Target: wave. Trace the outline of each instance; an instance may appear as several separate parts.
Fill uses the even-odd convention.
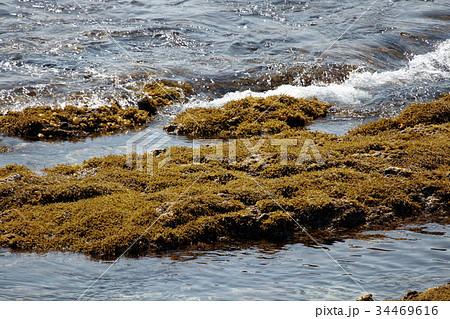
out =
[[[423,85],[432,82],[446,81],[450,79],[450,38],[438,45],[434,51],[421,55],[417,55],[412,58],[405,67],[398,70],[381,72],[357,71],[353,71],[343,83],[338,84],[334,83],[330,84],[319,83],[314,85],[307,86],[281,85],[275,89],[264,92],[254,92],[250,90],[232,92],[228,93],[222,97],[211,101],[202,101],[194,100],[185,107],[215,107],[220,106],[230,101],[240,99],[251,96],[254,97],[265,97],[277,95],[287,95],[298,98],[310,98],[314,97],[331,103],[349,105],[356,105],[368,101],[375,93],[377,89],[385,87],[387,85],[394,86]]]

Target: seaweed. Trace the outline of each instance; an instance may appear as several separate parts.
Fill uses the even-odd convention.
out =
[[[261,135],[263,132],[270,133],[277,133],[290,128],[301,128],[315,119],[325,116],[330,105],[315,99],[300,99],[288,96],[282,95],[280,96],[272,96],[265,98],[259,98],[249,97],[235,101],[231,101],[220,107],[216,108],[193,108],[178,114],[170,125],[165,128],[169,133],[199,137],[245,137]]]
[[[430,288],[423,292],[420,292],[412,290],[408,291],[402,298],[398,299],[394,299],[394,301],[450,301],[450,283],[444,284],[446,285]]]
[[[373,135],[377,134],[381,131],[384,131],[392,129],[405,129],[412,128],[419,124],[425,125],[434,124],[440,124],[449,122],[450,118],[450,94],[444,94],[440,99],[426,103],[412,103],[402,112],[397,116],[393,118],[388,118],[362,125],[351,131],[350,134],[356,134]],[[420,127],[415,129],[420,129]]]
[[[0,153],[5,153],[9,151],[10,149],[6,146],[0,145]]]
[[[21,250],[55,250],[81,252],[98,257],[109,258],[122,254],[133,244],[127,255],[137,255],[168,249],[177,249],[199,244],[212,244],[226,241],[265,240],[277,242],[297,241],[303,238],[300,225],[310,231],[322,231],[337,237],[345,230],[361,231],[370,229],[391,228],[410,222],[422,220],[448,222],[450,202],[450,144],[450,123],[444,119],[430,115],[434,106],[445,110],[449,99],[441,99],[406,109],[398,118],[411,119],[410,110],[414,107],[417,112],[409,126],[385,128],[382,120],[371,125],[384,128],[370,134],[353,133],[340,137],[290,127],[270,136],[239,139],[232,143],[223,143],[223,159],[213,157],[217,150],[215,146],[204,147],[199,150],[183,147],[172,147],[161,152],[143,154],[141,169],[136,169],[137,154],[113,155],[89,160],[80,165],[59,165],[45,170],[45,175],[40,176],[22,166],[10,165],[0,169],[0,246]],[[244,101],[252,111],[246,113],[257,116],[270,105],[254,98]],[[299,156],[311,142],[318,148],[314,151],[306,148],[309,158],[299,161]],[[285,155],[281,154],[279,140],[291,141]],[[239,113],[226,113],[223,108],[218,114],[228,114],[225,118],[236,117]],[[161,165],[166,152],[171,154],[170,160]],[[320,152],[323,161],[317,161],[314,152]],[[311,112],[303,108],[303,114],[312,117]],[[267,123],[276,119],[267,114]],[[243,105],[241,100],[232,105]],[[258,145],[250,150],[249,145]]]
[[[0,115],[0,131],[10,136],[16,136],[27,139],[56,140],[74,140],[103,135],[114,134],[126,130],[139,128],[153,119],[158,110],[177,101],[181,101],[190,90],[188,84],[178,84],[167,81],[154,81],[146,84],[140,93],[141,97],[135,107],[129,107],[125,108],[114,102],[110,105],[96,108],[80,107],[69,105],[63,108],[46,106],[28,107],[20,111],[10,111],[4,115]]]

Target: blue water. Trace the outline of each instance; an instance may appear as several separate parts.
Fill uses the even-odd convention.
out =
[[[449,38],[450,3],[446,0],[424,1],[402,1],[380,0],[371,6],[374,1],[327,0],[303,1],[224,1],[214,0],[168,1],[141,1],[7,0],[0,3],[0,107],[20,107],[35,103],[51,103],[56,104],[81,102],[95,105],[112,98],[128,102],[131,84],[153,76],[171,78],[184,81],[216,81],[241,77],[256,77],[275,71],[282,71],[296,65],[313,64],[321,62],[349,64],[379,72],[397,70],[406,66],[412,57],[435,50],[435,46]],[[431,98],[448,88],[448,77],[446,83],[420,83],[417,78],[407,89],[397,92],[386,89],[367,101],[375,105],[388,97],[397,101]],[[442,59],[440,69],[448,72],[448,56]]]
[[[167,136],[162,129],[176,113],[188,107],[218,105],[230,100],[250,95],[266,96],[281,93],[304,97],[315,97],[333,104],[330,115],[308,128],[341,135],[361,123],[397,114],[410,102],[431,100],[450,90],[450,2],[446,0],[425,1],[363,0],[248,1],[190,0],[167,1],[5,0],[0,3],[0,112],[38,105],[63,106],[69,104],[96,107],[114,100],[125,106],[133,105],[137,100],[136,90],[154,77],[185,81],[198,86],[197,94],[185,102],[164,110],[145,130],[150,134],[157,133],[168,141],[160,147],[172,145],[192,145],[185,137]],[[353,299],[364,293],[322,250],[297,244],[276,248],[253,248],[199,252],[183,252],[169,256],[122,260],[85,295],[91,299],[129,299],[308,300],[319,299],[336,300]],[[407,230],[385,233],[400,238],[371,241],[351,239],[333,244],[327,248],[361,286],[381,299],[401,295],[409,289],[422,290],[444,282],[449,278],[448,227],[431,224],[427,229],[438,229],[438,234]],[[53,253],[43,254],[14,254],[6,250],[0,250],[0,299],[75,299],[110,264],[91,260],[81,255]],[[17,163],[37,170],[60,163],[79,163],[92,157],[126,153],[126,142],[140,132],[130,132],[77,142],[33,142],[0,135],[0,144],[10,146],[12,151],[0,155],[0,166]],[[297,82],[276,87],[264,92],[251,87],[228,86],[233,80],[244,79],[250,80],[275,74],[283,74],[297,66],[317,67],[332,65],[353,65],[358,69],[343,83],[318,83],[305,87]],[[205,83],[226,83],[220,93],[208,89]]]
[[[450,227],[434,224],[394,231],[367,233],[373,235],[367,239],[351,239],[324,246],[326,253],[321,249],[297,244],[280,247],[270,246],[254,246],[247,248],[232,247],[217,250],[177,252],[157,257],[143,257],[139,259],[122,259],[114,265],[96,282],[97,278],[111,266],[111,262],[98,262],[81,255],[57,253],[38,254],[32,253],[14,254],[7,250],[0,250],[0,300],[111,300],[354,300],[366,291],[373,294],[376,299],[399,298],[412,289],[422,291],[433,286],[445,284],[450,275]]]

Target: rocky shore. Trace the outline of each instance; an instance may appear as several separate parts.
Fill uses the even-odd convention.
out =
[[[189,85],[166,81],[155,81],[147,84],[136,94],[139,98],[136,106],[124,108],[117,101],[111,105],[97,108],[79,107],[69,105],[63,108],[44,106],[26,108],[20,111],[12,111],[0,116],[0,131],[9,136],[15,136],[27,139],[54,140],[68,139],[73,140],[112,134],[131,129],[136,129],[147,123],[155,117],[158,110],[166,106],[183,100],[186,95],[192,93]]]
[[[273,134],[282,132],[294,128],[301,128],[319,118],[325,116],[330,105],[320,101],[307,99],[299,99],[286,96],[273,96],[266,98],[256,98],[250,97],[235,101],[231,101],[220,107],[216,108],[193,108],[185,111],[177,115],[172,123],[164,129],[168,132],[174,134],[186,135],[197,138],[212,137],[222,138],[239,137],[247,137],[258,136],[262,134]]]
[[[397,301],[450,301],[450,282],[442,286],[430,288],[423,292],[420,292],[412,290],[408,291],[403,297],[399,299],[394,299]]]
[[[450,283],[444,284],[446,285],[430,288],[423,292],[419,292],[414,290],[410,290],[402,297],[398,299],[393,299],[388,301],[450,301]],[[357,301],[374,301],[372,294],[365,294],[358,298]]]
[[[155,250],[176,249],[193,245],[213,245],[220,242],[240,242],[248,240],[291,241],[309,240],[304,231],[338,237],[340,232],[395,227],[403,223],[421,220],[437,220],[448,223],[450,202],[450,144],[450,95],[444,95],[441,99],[423,104],[411,104],[397,117],[363,125],[342,137],[307,131],[298,126],[286,128],[277,134],[230,140],[218,147],[208,147],[197,150],[185,147],[173,147],[145,155],[111,156],[91,159],[80,166],[59,165],[49,169],[41,176],[22,166],[9,165],[0,169],[0,245],[18,250],[55,250],[79,252],[103,258],[112,258],[125,252],[129,255],[145,254]],[[316,112],[323,111],[323,104],[309,99],[304,105],[316,105]],[[287,141],[284,151],[281,141]]]

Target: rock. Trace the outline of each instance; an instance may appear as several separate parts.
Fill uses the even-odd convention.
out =
[[[138,101],[137,105],[139,110],[143,110],[148,112],[151,115],[153,115],[157,113],[157,108],[152,98],[146,97]]]
[[[174,124],[170,125],[169,125],[164,128],[167,132],[167,133],[172,134],[177,134],[178,129],[178,125],[172,125]]]
[[[391,175],[398,176],[409,177],[413,173],[411,170],[403,168],[395,167],[389,167],[384,170],[384,175],[388,176]]]
[[[80,123],[80,118],[76,117],[75,116],[72,120],[72,123],[75,125],[79,125]]]
[[[356,300],[358,301],[374,301],[372,294],[368,293],[366,294],[365,294],[361,296]]]
[[[392,209],[388,207],[384,206],[378,206],[374,208],[373,208],[367,213],[366,222],[371,225],[380,225],[392,222],[395,220],[395,215]]]
[[[14,174],[9,176],[5,178],[4,179],[4,180],[0,182],[0,184],[12,183],[18,181],[18,180],[22,180],[24,177],[23,175],[19,174]]]
[[[402,298],[401,300],[403,301],[407,301],[412,299],[418,296],[419,296],[420,293],[417,291],[409,290]]]

